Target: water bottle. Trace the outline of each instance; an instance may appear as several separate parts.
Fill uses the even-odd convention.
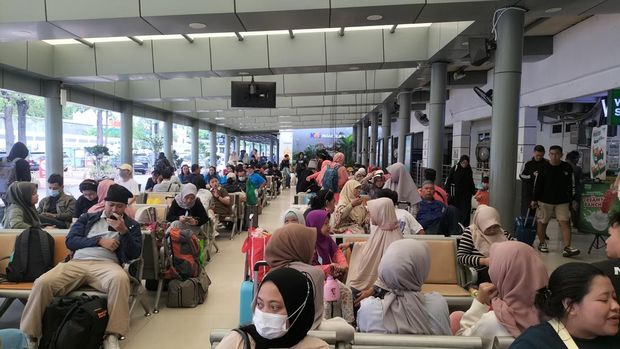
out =
[[[340,288],[337,281],[330,275],[327,279],[324,285],[324,300],[330,302],[334,302],[339,300],[340,298]]]

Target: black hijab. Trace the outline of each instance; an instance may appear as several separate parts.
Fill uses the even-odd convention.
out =
[[[25,159],[29,154],[29,151],[27,147],[24,143],[20,142],[16,142],[12,147],[7,157],[7,161],[11,161],[17,158]]]
[[[473,181],[473,172],[471,166],[469,165],[470,159],[468,155],[462,155],[459,160],[455,167],[454,172],[452,176],[452,181],[455,185],[455,189],[457,194],[468,194],[472,191],[475,191],[475,185]],[[462,167],[461,164],[464,160],[468,161],[468,165],[466,167]]]
[[[270,348],[289,348],[295,346],[306,337],[314,322],[314,294],[312,284],[306,274],[294,269],[286,267],[270,271],[262,281],[261,286],[268,281],[273,282],[278,289],[282,296],[289,318],[288,322],[290,327],[287,333],[282,337],[274,339],[265,339],[258,334],[254,325],[250,325],[240,328],[253,338],[256,345],[255,349]],[[303,306],[302,310],[293,315],[293,313]]]

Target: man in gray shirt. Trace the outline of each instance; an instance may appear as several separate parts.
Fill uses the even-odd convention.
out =
[[[36,280],[22,315],[20,329],[28,336],[29,347],[35,348],[38,340],[42,335],[42,318],[46,308],[56,296],[62,296],[83,285],[88,285],[107,294],[109,320],[103,345],[104,349],[119,349],[118,338],[127,334],[129,327],[129,277],[120,265],[141,256],[142,242],[140,224],[124,214],[128,201],[133,196],[130,191],[118,184],[112,184],[105,198],[105,206],[103,212],[83,214],[71,227],[66,239],[66,245],[74,254],[69,262],[59,264]]]

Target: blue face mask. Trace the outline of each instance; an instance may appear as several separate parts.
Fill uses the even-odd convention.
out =
[[[56,190],[48,189],[48,196],[55,197],[59,196],[60,192],[60,190]]]

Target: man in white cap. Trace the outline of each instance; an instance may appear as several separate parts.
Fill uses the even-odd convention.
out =
[[[102,212],[83,214],[71,227],[66,239],[67,248],[73,252],[72,259],[68,262],[59,264],[38,278],[35,282],[22,315],[20,329],[28,336],[29,348],[36,348],[38,339],[42,337],[42,318],[47,307],[55,297],[62,296],[83,285],[87,285],[107,294],[107,307],[109,318],[103,345],[104,349],[119,349],[118,338],[127,334],[129,329],[129,299],[130,283],[129,278],[121,265],[141,256],[142,242],[140,224],[124,214],[128,201],[133,195],[127,189],[117,184],[112,184],[109,189],[105,198],[105,206]]]
[[[383,171],[379,169],[369,173],[361,182],[362,186],[362,192],[369,196],[371,200],[372,199],[376,199],[380,190],[382,189],[385,183],[386,179]]]
[[[129,164],[123,164],[118,167],[119,170],[118,175],[115,179],[115,183],[120,185],[124,187],[129,190],[132,194],[134,196],[138,195],[140,192],[138,184],[133,177],[133,167]],[[131,199],[130,205],[133,201]]]

